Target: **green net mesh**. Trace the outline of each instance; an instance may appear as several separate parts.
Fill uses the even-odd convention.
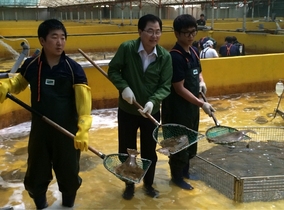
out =
[[[107,155],[105,159],[104,160],[104,167],[110,172],[123,181],[128,181],[136,183],[139,183],[141,180],[145,175],[147,171],[150,166],[152,161],[150,160],[145,159],[141,158],[136,158],[136,162],[139,168],[143,170],[143,172],[139,177],[131,178],[133,177],[123,176],[121,175],[116,172],[117,167],[119,166],[127,160],[128,156],[128,154],[125,154],[122,153],[118,154],[113,154]]]
[[[214,138],[218,137],[222,135],[238,131],[238,129],[230,127],[224,126],[216,126],[209,128],[206,132],[206,134],[205,134],[208,141],[210,141],[214,142]],[[244,141],[245,140],[250,139],[250,137],[245,135]],[[229,142],[227,143],[231,143],[233,142]]]

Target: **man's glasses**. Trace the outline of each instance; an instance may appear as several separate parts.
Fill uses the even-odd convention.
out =
[[[183,36],[190,37],[188,36],[193,36],[193,37],[197,35],[197,31],[195,30],[191,31],[181,31],[179,32],[185,35]]]
[[[157,36],[161,36],[161,32],[162,33],[160,30],[155,31],[151,29],[147,30],[142,30],[145,32],[149,35],[152,36],[156,35]]]

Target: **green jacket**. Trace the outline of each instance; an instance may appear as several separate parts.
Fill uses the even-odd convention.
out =
[[[143,70],[143,65],[138,50],[141,41],[140,38],[136,40],[127,41],[121,44],[112,60],[109,64],[108,73],[109,78],[119,91],[119,107],[124,111],[131,114],[140,115],[135,104],[130,104],[122,98],[121,93],[126,87],[130,87],[134,94],[137,102],[143,107],[149,100],[154,104],[153,108],[152,115],[159,111],[161,101],[168,96],[170,92],[172,73],[172,66],[171,57],[168,51],[159,45],[156,46],[158,56],[155,61],[148,66],[145,72]]]

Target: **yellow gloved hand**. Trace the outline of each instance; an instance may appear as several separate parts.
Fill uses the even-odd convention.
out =
[[[6,98],[6,96],[8,92],[12,93],[16,93],[16,94],[22,91],[28,86],[28,82],[26,80],[21,74],[18,74],[12,78],[8,79],[1,79],[0,82],[0,103],[3,103]]]
[[[92,116],[90,115],[81,115],[83,116],[79,116],[78,123],[78,130],[74,139],[74,145],[76,149],[80,149],[82,151],[86,151],[88,150],[89,134],[88,132],[91,126],[92,122]]]
[[[91,108],[91,100],[92,100],[90,88],[89,86],[82,84],[75,84],[74,87],[75,93],[76,107],[79,118],[78,121],[78,130],[75,136],[74,141],[74,146],[76,149],[80,149],[82,151],[87,151],[88,149],[89,136],[88,132],[90,128],[92,123]]]
[[[9,87],[10,82],[9,79],[1,79],[0,82],[0,103],[3,103],[6,98],[7,93],[9,92],[10,86]]]

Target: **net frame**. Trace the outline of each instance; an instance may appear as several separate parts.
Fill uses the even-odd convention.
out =
[[[226,126],[221,126],[215,116],[213,112],[212,111],[211,116],[213,119],[216,126],[214,126],[208,129],[205,134],[208,141],[208,142],[212,142],[216,144],[223,144],[231,145],[236,142],[239,140],[233,141],[227,142],[217,142],[212,138],[215,138],[222,135],[230,133],[239,131],[238,129]],[[204,93],[201,90],[200,94],[205,102],[209,102],[208,101]],[[244,140],[250,139],[250,137],[246,135],[244,135]]]
[[[117,154],[110,154],[105,157],[103,163],[104,167],[110,172],[116,176],[116,177],[125,182],[139,183],[144,177],[148,170],[152,162],[152,161],[147,159],[141,158],[136,158],[136,162],[140,169],[141,168],[143,170],[143,174],[137,179],[132,179],[128,177],[124,176],[121,175],[115,172],[116,167],[120,165],[126,161],[129,156],[129,155],[124,153],[121,153]]]
[[[174,151],[169,151],[170,154],[175,154],[187,148],[193,144],[198,142],[201,139],[205,137],[205,135],[193,130],[188,128],[185,126],[177,124],[171,123],[167,123],[169,124],[163,124],[158,126],[153,130],[152,135],[155,141],[161,146],[161,141],[165,141],[168,139],[172,138],[176,138],[183,135],[187,135],[188,139],[188,144],[185,145],[180,148],[178,148]]]
[[[213,126],[206,131],[205,136],[206,134],[206,139],[210,142],[217,144],[221,144],[225,145],[228,144],[232,144],[238,142],[239,140],[227,142],[221,142],[223,143],[217,142],[213,139],[220,136],[221,136],[225,134],[231,133],[239,131],[238,129],[226,126]],[[246,140],[250,139],[250,137],[246,135],[244,135],[244,140]]]

